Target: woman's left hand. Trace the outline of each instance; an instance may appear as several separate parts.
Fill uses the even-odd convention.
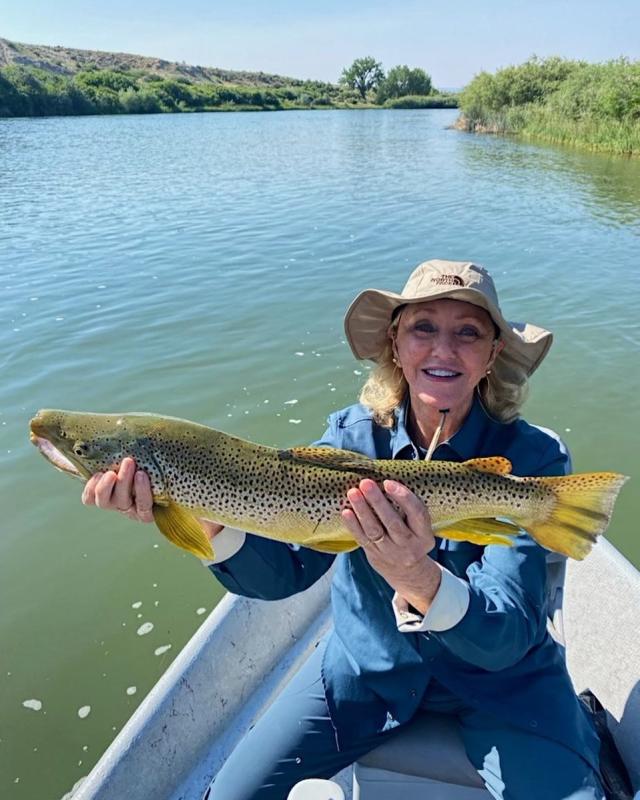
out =
[[[343,522],[363,549],[370,564],[390,585],[402,597],[423,614],[427,612],[440,584],[441,572],[436,564],[427,554],[436,546],[428,511],[423,501],[402,484],[391,480],[383,481],[384,491],[372,480],[364,478],[357,488],[349,489],[347,496],[351,507],[342,511]]]

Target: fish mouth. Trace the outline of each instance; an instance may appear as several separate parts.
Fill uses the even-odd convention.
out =
[[[30,437],[31,443],[35,445],[43,456],[57,469],[78,478],[89,477],[80,471],[79,467],[72,462],[47,439],[38,435],[31,430]]]
[[[57,469],[74,477],[82,479],[88,479],[91,473],[81,464],[72,459],[57,448],[51,440],[52,436],[48,427],[39,414],[38,414],[30,420],[30,440],[33,445],[37,447],[40,453]]]

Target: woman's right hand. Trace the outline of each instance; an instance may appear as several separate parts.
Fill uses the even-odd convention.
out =
[[[155,522],[152,511],[153,499],[150,480],[146,472],[137,468],[134,459],[127,457],[122,462],[117,472],[113,471],[94,473],[87,482],[82,493],[82,502],[86,505],[94,505],[101,509],[118,511],[130,519],[145,523]],[[201,519],[199,521],[210,541],[225,527],[210,520]]]
[[[118,511],[130,519],[146,523],[154,522],[152,511],[153,501],[150,481],[147,473],[142,470],[137,469],[134,459],[127,457],[122,462],[117,472],[113,471],[99,472],[91,476],[85,485],[82,495],[82,502],[86,505],[94,505],[101,509]]]

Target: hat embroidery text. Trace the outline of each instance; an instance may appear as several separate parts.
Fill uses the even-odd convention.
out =
[[[459,276],[455,275],[441,275],[432,278],[431,282],[435,284],[451,285],[460,286],[465,286],[464,281]]]

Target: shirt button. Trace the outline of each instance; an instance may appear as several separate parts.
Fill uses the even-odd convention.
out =
[[[531,728],[535,728],[534,729],[538,727],[538,722],[535,720],[531,720],[530,723],[529,722]]]
[[[417,696],[417,691],[414,689],[410,689],[410,696],[415,697]]]

